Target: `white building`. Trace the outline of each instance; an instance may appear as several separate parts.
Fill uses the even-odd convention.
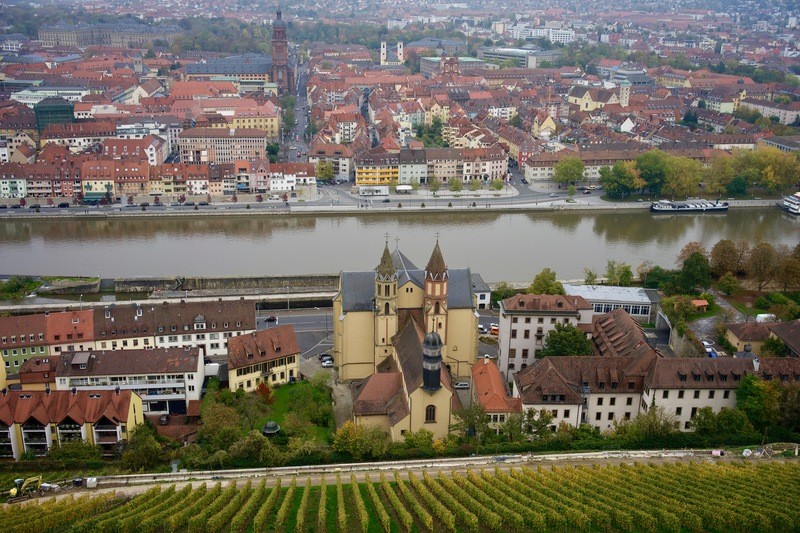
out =
[[[588,334],[591,329],[593,310],[592,306],[579,296],[521,294],[500,301],[499,328],[499,351],[498,366],[503,374],[509,378],[515,372],[526,367],[535,360],[537,350],[544,348],[547,333],[555,329],[556,324],[569,324],[582,329]]]
[[[202,352],[196,348],[174,348],[170,349],[144,349],[120,351],[95,351],[64,353],[56,370],[56,390],[113,390],[117,388],[134,392],[141,397],[144,412],[155,414],[169,413],[186,414],[189,401],[199,401],[205,373]]]
[[[621,287],[602,285],[578,285],[564,284],[564,288],[567,295],[580,296],[592,305],[595,314],[608,313],[616,309],[622,308],[633,318],[643,323],[655,323],[659,307],[660,298],[657,290],[634,287]]]
[[[79,102],[91,92],[88,89],[79,87],[32,87],[13,93],[10,97],[11,100],[15,100],[32,108],[36,104],[48,97],[60,97],[68,101],[75,102]]]

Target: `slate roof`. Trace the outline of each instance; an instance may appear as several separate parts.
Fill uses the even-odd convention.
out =
[[[158,348],[152,349],[105,351],[66,352],[61,355],[61,361],[56,370],[56,377],[130,375],[137,375],[171,373],[189,373],[197,371],[200,354],[198,348]],[[86,361],[85,368],[80,368],[82,362]]]
[[[791,351],[796,354],[800,353],[800,319],[787,322],[780,323],[772,325],[772,330],[775,335],[786,344]]]
[[[741,341],[764,341],[769,337],[772,327],[777,323],[767,322],[743,322],[741,323],[732,323],[726,325],[727,329],[732,333]]]
[[[651,367],[647,376],[647,381],[651,389],[736,389],[739,385],[739,379],[748,373],[754,373],[753,360],[737,358],[714,358],[701,357],[697,358],[658,358]]]
[[[376,373],[356,385],[353,408],[354,416],[387,415],[391,425],[395,425],[409,414],[409,406],[403,390],[401,373],[397,372],[387,372],[385,373]]]
[[[620,356],[636,356],[651,353],[657,355],[657,351],[648,344],[642,326],[620,307],[612,312],[594,317],[592,323],[592,337],[594,345],[594,351],[596,355],[619,357]]]
[[[244,54],[246,55],[231,56],[223,58],[215,59],[205,63],[195,63],[186,65],[185,70],[187,74],[196,75],[201,75],[205,74],[212,75],[257,74],[267,74],[272,65],[272,60],[269,56],[265,56],[256,54]]]

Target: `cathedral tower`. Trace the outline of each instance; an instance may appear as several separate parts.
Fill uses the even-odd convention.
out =
[[[378,364],[391,354],[392,348],[392,339],[396,334],[398,330],[397,301],[397,294],[398,276],[389,251],[387,241],[380,263],[376,269],[375,280],[375,347],[376,351],[374,364]]]
[[[436,244],[425,270],[425,287],[424,300],[425,328],[426,332],[437,332],[444,342],[447,343],[446,333],[447,329],[447,306],[448,284],[448,273],[437,238]]]
[[[276,18],[272,25],[272,63],[270,75],[271,82],[277,84],[278,88],[279,94],[291,93],[294,88],[294,74],[289,64],[289,53],[287,35],[287,24],[282,18],[282,13],[280,9],[277,9]]]

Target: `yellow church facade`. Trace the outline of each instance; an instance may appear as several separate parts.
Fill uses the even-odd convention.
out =
[[[374,271],[341,273],[338,293],[334,299],[334,363],[341,381],[353,382],[355,423],[376,425],[387,430],[394,439],[401,439],[405,432],[426,428],[439,437],[446,436],[453,421],[453,413],[461,406],[452,387],[455,380],[469,378],[472,365],[476,360],[478,337],[476,303],[470,269],[447,269],[438,242],[426,267],[420,270],[398,250],[390,252],[387,244],[379,265]],[[435,363],[426,363],[427,351],[436,351]]]

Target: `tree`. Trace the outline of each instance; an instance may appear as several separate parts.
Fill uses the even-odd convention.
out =
[[[711,269],[708,260],[705,256],[698,252],[693,252],[684,262],[681,271],[681,282],[684,292],[692,292],[696,286],[705,289],[711,286]]]
[[[777,268],[777,253],[771,243],[765,242],[761,242],[752,249],[747,265],[747,270],[748,274],[756,283],[758,292],[762,292],[765,286],[771,282],[775,275]]]
[[[490,189],[495,191],[499,191],[503,189],[504,184],[503,180],[499,179],[500,178],[494,178],[490,183],[489,187]]]
[[[470,181],[469,186],[469,190],[474,192],[480,190],[482,186],[482,181],[478,179],[474,179]]]
[[[779,418],[780,392],[776,381],[764,381],[754,374],[746,374],[741,380],[736,393],[736,407],[744,412],[756,430],[763,431],[777,422]]]
[[[256,389],[256,394],[262,398],[265,404],[270,405],[274,402],[273,394],[271,389],[267,383],[261,382]]]
[[[690,241],[682,248],[678,256],[677,260],[677,264],[682,265],[693,253],[698,253],[706,257],[709,255],[706,249],[703,244],[697,241]]]
[[[536,275],[532,283],[529,287],[527,292],[531,294],[566,294],[563,286],[560,282],[556,280],[556,273],[549,268],[545,268],[540,273]]]
[[[761,349],[761,355],[764,357],[786,357],[789,353],[787,345],[780,339],[769,336],[764,342]]]
[[[536,351],[536,357],[583,355],[592,355],[592,341],[587,338],[586,334],[572,324],[557,323],[554,329],[549,331],[546,336],[544,348]]]
[[[466,438],[470,439],[474,438],[480,443],[482,438],[487,432],[491,431],[489,427],[490,418],[484,409],[480,402],[475,401],[468,407],[457,410],[454,414],[456,421],[450,428],[451,431],[459,432],[463,433]]]
[[[696,195],[702,178],[703,169],[702,164],[698,161],[687,157],[671,156],[668,160],[668,164],[664,176],[663,191],[673,197],[686,197]]]
[[[441,180],[435,177],[434,177],[429,180],[428,185],[429,190],[435,195],[440,189],[441,187]]]
[[[625,198],[637,190],[641,189],[645,186],[645,182],[640,176],[635,164],[633,161],[622,161],[615,163],[613,167],[605,167],[600,168],[600,177],[599,181],[608,196],[612,198]]]
[[[517,114],[509,120],[508,123],[511,126],[521,129],[524,127],[521,116]]]
[[[328,161],[319,160],[316,166],[316,179],[319,181],[327,182],[331,181],[334,177],[334,168],[332,164]]]
[[[666,173],[669,166],[669,162],[670,156],[664,152],[656,149],[642,154],[636,158],[636,165],[639,175],[646,185],[645,186],[652,194],[659,195],[664,184]]]
[[[238,201],[238,197],[236,193],[234,193],[231,197],[231,202],[233,203],[237,203]]]
[[[588,268],[584,268],[585,277],[584,282],[587,285],[593,285],[597,283],[598,278],[597,273],[593,271]]]
[[[134,201],[134,196],[132,195],[128,195],[127,198],[127,204],[129,205],[133,205]]]
[[[739,251],[736,245],[732,240],[724,239],[717,242],[712,249],[710,253],[710,265],[712,270],[712,274],[719,277],[727,272],[732,273],[738,273],[741,268],[739,257]]]
[[[730,271],[721,276],[718,283],[719,288],[724,294],[729,295],[734,293],[739,290],[740,284],[738,280]]]
[[[775,279],[783,292],[800,288],[800,259],[794,256],[791,249],[786,245],[780,245],[776,248],[777,260],[777,266]]]
[[[137,471],[147,470],[152,468],[160,461],[161,447],[156,438],[156,430],[148,421],[133,430],[130,440],[126,444],[122,456],[122,462],[125,467],[132,470]]]
[[[457,177],[452,177],[448,182],[448,187],[451,192],[459,192],[463,189],[463,184],[461,180]]]
[[[433,453],[434,435],[431,431],[422,428],[415,432],[407,430],[404,436],[404,443],[406,448],[419,450],[428,453]]]
[[[710,194],[720,196],[727,191],[727,188],[733,179],[735,174],[734,165],[734,158],[728,154],[724,153],[716,153],[712,158],[708,169],[706,170],[704,183],[706,192]]]
[[[583,162],[580,158],[572,156],[568,156],[556,163],[554,166],[553,178],[556,182],[568,185],[573,184],[582,179],[585,169]]]
[[[186,196],[185,194],[181,194],[178,198],[178,202],[183,205],[186,201]]]
[[[23,197],[24,198],[20,198],[18,204],[21,208],[24,208],[27,204],[27,202],[25,198]]]
[[[550,411],[543,409],[537,412],[533,409],[528,409],[524,415],[524,427],[526,432],[536,435],[541,438],[548,433],[549,427],[553,419],[552,413]]]
[[[388,449],[391,440],[389,434],[377,426],[366,426],[349,421],[338,429],[334,435],[333,448],[336,452],[347,454],[355,460],[359,461],[363,459],[381,459]]]
[[[241,422],[238,412],[233,408],[219,402],[213,401],[208,405],[204,405],[201,416],[202,424],[200,431],[200,435],[201,439],[209,444],[212,449],[217,450],[223,450],[227,449],[237,440],[241,437]]]
[[[620,286],[626,287],[631,285],[633,278],[632,270],[630,265],[623,263],[618,263],[613,260],[608,260],[606,270],[605,277],[609,285]]]

